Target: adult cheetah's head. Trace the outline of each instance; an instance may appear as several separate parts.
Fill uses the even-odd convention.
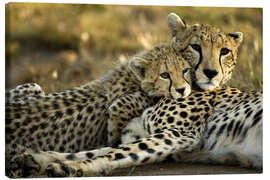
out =
[[[129,67],[135,75],[141,82],[141,87],[149,96],[156,97],[164,96],[169,97],[176,99],[179,98],[183,98],[189,95],[191,91],[191,81],[190,76],[191,68],[189,64],[176,54],[174,50],[168,46],[169,47],[157,47],[148,53],[140,57],[135,57],[129,61]]]
[[[212,90],[220,85],[225,83],[231,78],[232,72],[234,68],[236,63],[237,53],[238,48],[241,43],[243,38],[243,34],[241,32],[225,33],[221,31],[217,28],[213,26],[204,24],[200,24],[188,25],[179,17],[176,14],[172,13],[168,15],[168,24],[172,35],[172,39],[171,44],[175,50],[179,52],[191,65],[194,69],[196,78],[195,82],[201,89],[206,90]]]

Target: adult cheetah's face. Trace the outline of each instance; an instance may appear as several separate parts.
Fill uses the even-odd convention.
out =
[[[135,58],[130,62],[130,67],[141,82],[141,87],[149,96],[154,97],[160,97],[162,96],[174,98],[174,99],[187,97],[191,92],[191,88],[190,84],[191,84],[190,74],[191,69],[190,65],[181,58],[175,54],[169,53],[165,53],[160,57],[151,61],[141,58]]]
[[[168,17],[169,27],[172,33],[172,40],[171,44],[175,50],[182,54],[182,55],[190,64],[194,68],[195,74],[195,82],[201,89],[206,90],[212,90],[217,87],[227,82],[231,78],[232,72],[234,68],[236,63],[237,53],[238,48],[241,43],[243,38],[243,34],[241,32],[227,33],[222,32],[217,28],[213,26],[209,25],[202,24],[186,25],[182,19],[172,12]]]

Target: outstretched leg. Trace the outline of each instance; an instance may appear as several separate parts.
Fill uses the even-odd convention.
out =
[[[30,151],[26,151],[22,153],[15,156],[9,163],[9,170],[8,176],[11,177],[33,177],[44,174],[45,173],[45,169],[50,163],[55,162],[59,162],[68,160],[77,161],[83,161],[89,159],[94,158],[98,156],[102,156],[112,151],[112,147],[106,147],[98,149],[89,151],[84,151],[76,153],[61,153],[53,151],[42,151],[36,152]]]
[[[194,149],[197,145],[200,139],[192,134],[177,131],[177,129],[167,129],[160,133],[153,134],[146,138],[143,138],[133,143],[124,145],[118,148],[114,148],[108,153],[103,156],[99,156],[95,158],[78,161],[71,160],[61,161],[54,162],[48,165],[46,172],[48,176],[87,176],[96,175],[102,173],[108,173],[112,170],[117,168],[130,167],[130,166],[147,164],[164,160],[167,156],[173,153],[181,151],[190,151]]]

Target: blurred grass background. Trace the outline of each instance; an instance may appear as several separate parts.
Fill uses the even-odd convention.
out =
[[[35,82],[41,85],[46,92],[60,91],[75,86],[82,85],[106,73],[117,61],[125,59],[144,49],[148,49],[157,44],[170,41],[170,38],[167,26],[167,16],[169,12],[174,12],[183,17],[188,24],[199,23],[213,24],[226,32],[231,32],[240,31],[244,33],[244,41],[240,48],[238,62],[231,81],[230,80],[229,85],[243,89],[262,89],[262,9],[256,8],[188,7],[142,6],[91,5],[76,4],[52,4],[30,3],[10,3],[6,5],[6,88],[11,88],[23,83]]]

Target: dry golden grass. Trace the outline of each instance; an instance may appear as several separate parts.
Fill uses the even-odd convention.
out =
[[[188,24],[199,23],[205,23],[215,25],[219,27],[224,31],[229,32],[240,31],[244,33],[244,40],[240,50],[238,64],[233,77],[228,85],[237,87],[241,89],[258,89],[262,88],[262,9],[252,8],[174,7],[148,6],[121,6],[99,5],[76,5],[54,4],[10,3],[6,5],[7,20],[6,29],[6,58],[7,70],[6,89],[23,83],[34,82],[39,84],[48,92],[63,90],[74,86],[81,85],[98,77],[105,73],[117,60],[125,58],[161,42],[168,42],[170,38],[167,26],[167,15],[171,12],[175,12],[186,20]]]

